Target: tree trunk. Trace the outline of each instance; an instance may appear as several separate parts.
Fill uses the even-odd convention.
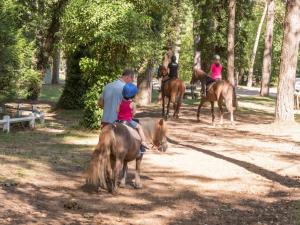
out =
[[[69,0],[60,0],[55,3],[52,10],[51,21],[48,28],[47,27],[46,35],[40,38],[40,45],[38,54],[37,59],[37,68],[40,72],[41,70],[42,77],[42,79],[44,75],[47,67],[48,66],[49,56],[51,56],[53,48],[57,38],[56,35],[60,28],[60,19],[65,7],[67,4]]]
[[[177,0],[176,2],[177,14],[176,12],[178,18],[177,19],[176,28],[175,26],[176,32],[176,37],[173,48],[174,55],[176,56],[177,62],[179,62],[180,53],[181,45],[181,22],[183,22],[179,19],[178,19],[180,16],[180,10],[179,12],[181,5],[181,0]]]
[[[260,21],[256,35],[255,41],[252,52],[250,64],[248,77],[247,86],[248,87],[252,87],[253,77],[253,73],[255,61],[257,51],[260,37],[263,24],[263,23],[265,19],[268,7],[268,5],[266,1],[263,13]]]
[[[294,100],[295,78],[297,63],[299,45],[300,37],[300,0],[288,0],[287,2],[285,19],[284,28],[284,34],[282,47],[280,69],[279,81],[277,99],[275,113],[277,122],[294,122]]]
[[[56,47],[53,55],[53,61],[52,78],[52,82],[50,83],[54,84],[58,84],[59,82],[60,66],[60,50],[57,48]]]
[[[139,93],[137,97],[138,104],[142,106],[146,106],[151,103],[152,99],[152,89],[153,71],[153,62],[149,62],[144,76],[140,77],[140,79],[138,79],[138,83]]]
[[[263,61],[262,75],[261,86],[260,94],[261,96],[265,96],[269,95],[269,87],[271,75],[272,52],[273,31],[274,24],[275,10],[275,0],[268,0],[268,7],[267,24],[265,38],[265,45]]]
[[[201,59],[200,44],[201,40],[199,35],[197,35],[196,37],[195,35],[194,46],[194,68],[197,69],[201,69]]]
[[[227,78],[229,82],[233,85],[235,85],[234,78],[234,54],[235,30],[235,17],[236,5],[236,1],[234,0],[229,0],[229,17],[228,36],[228,46],[227,51],[228,56],[227,67]]]

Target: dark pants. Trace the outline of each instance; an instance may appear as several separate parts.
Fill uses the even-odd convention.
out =
[[[214,82],[219,80],[221,79],[218,79],[214,80],[214,79],[207,75],[203,76],[200,80],[201,84],[201,90],[203,95],[206,96],[207,91],[207,87]]]

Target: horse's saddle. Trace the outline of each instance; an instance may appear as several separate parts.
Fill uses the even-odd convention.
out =
[[[213,87],[216,82],[217,81],[213,81],[213,82],[207,84],[206,87],[206,91],[208,91]]]
[[[126,122],[128,121],[122,121],[118,120],[114,123],[119,123],[124,125],[128,130],[131,136],[135,138],[136,140],[141,141],[141,139],[136,129],[131,126],[130,123]],[[135,118],[134,120],[138,122],[137,118],[136,120]]]

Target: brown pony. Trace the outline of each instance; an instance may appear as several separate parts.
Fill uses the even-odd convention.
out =
[[[200,112],[201,108],[205,102],[209,101],[211,104],[212,120],[212,124],[215,125],[214,104],[217,100],[220,113],[220,123],[223,124],[223,115],[224,113],[222,105],[224,100],[225,100],[225,104],[227,108],[230,113],[230,119],[232,124],[234,122],[233,113],[234,109],[235,111],[235,87],[228,82],[228,81],[221,80],[215,82],[211,85],[207,91],[206,97],[202,97],[198,108],[197,115],[197,120],[199,123]],[[208,75],[205,72],[200,69],[194,69],[193,74],[191,81],[191,84],[195,84],[195,83],[203,78]]]
[[[168,118],[169,114],[170,103],[172,102],[174,110],[173,118],[179,118],[179,112],[183,99],[186,87],[183,81],[177,78],[175,79],[171,79],[167,77],[168,73],[169,55],[170,54],[166,53],[163,59],[163,63],[160,67],[160,75],[162,78],[161,88],[162,100],[162,116]],[[167,112],[165,115],[165,100],[166,96],[168,100],[167,105]]]
[[[104,127],[99,137],[99,141],[94,151],[88,168],[86,174],[86,184],[106,189],[112,193],[116,191],[118,187],[119,177],[121,170],[122,172],[120,185],[125,186],[127,170],[127,163],[136,159],[135,186],[137,188],[141,188],[142,186],[140,179],[140,167],[143,156],[140,152],[141,140],[138,134],[135,130],[120,123],[111,124]],[[144,119],[140,121],[142,125],[147,139],[161,151],[166,151],[167,147],[166,130],[167,132],[166,122],[162,119]]]

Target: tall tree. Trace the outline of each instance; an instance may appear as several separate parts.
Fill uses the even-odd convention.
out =
[[[38,54],[37,64],[37,68],[41,71],[42,77],[45,73],[46,69],[48,65],[49,57],[51,56],[57,36],[57,32],[59,31],[61,22],[61,17],[65,7],[67,4],[69,0],[58,0],[52,7],[50,11],[51,13],[51,20],[43,35],[39,36],[40,42],[40,46]]]
[[[294,98],[295,78],[300,38],[300,0],[287,0],[286,11],[284,27],[284,34],[282,47],[280,69],[279,81],[277,99],[275,113],[277,123],[278,122],[294,122]]]
[[[54,84],[58,84],[59,82],[60,63],[60,52],[59,48],[56,47],[53,52],[53,57],[52,55],[53,60],[52,75],[52,79],[51,83]]]
[[[233,85],[235,85],[234,78],[234,53],[235,33],[235,19],[236,5],[236,1],[234,0],[229,0],[229,16],[228,37],[228,41],[227,54],[228,52],[227,61],[227,78],[229,82]]]
[[[147,65],[147,67],[145,73],[141,76],[138,77],[138,84],[139,92],[137,96],[137,100],[138,104],[142,106],[147,106],[150,102],[151,104],[152,96],[152,84],[153,76],[154,64],[152,60],[150,60]]]
[[[275,11],[275,0],[268,0],[268,10],[266,30],[265,37],[265,46],[263,60],[262,78],[261,82],[261,86],[260,95],[263,96],[269,95],[269,87],[271,75],[272,52],[273,34],[274,23]]]
[[[251,58],[249,70],[247,82],[247,87],[251,87],[252,86],[253,78],[253,73],[255,60],[258,47],[260,37],[263,25],[267,12],[268,7],[268,3],[266,1],[262,16],[261,17],[260,23],[259,23],[254,44],[251,56]]]

